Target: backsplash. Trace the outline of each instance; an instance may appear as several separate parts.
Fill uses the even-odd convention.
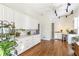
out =
[[[32,29],[34,30],[30,29],[17,29],[15,30],[16,34],[16,37],[23,36],[34,35],[39,34],[39,30],[36,30]]]

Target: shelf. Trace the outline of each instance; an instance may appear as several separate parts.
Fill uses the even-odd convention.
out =
[[[1,21],[1,23],[0,23],[0,46],[4,50],[4,56],[9,56],[9,55],[13,55],[15,52],[14,53],[9,52],[12,51],[11,49],[13,49],[17,43],[16,43],[16,41],[15,41],[15,35],[11,35],[11,33],[14,33],[16,31],[12,32],[14,30],[14,27],[13,26],[14,26],[14,24],[10,24],[8,21]],[[10,48],[12,48],[10,49]],[[6,52],[8,52],[6,53]],[[13,25],[13,26],[12,25]],[[13,42],[12,42],[13,41]],[[16,43],[16,44],[15,44]]]

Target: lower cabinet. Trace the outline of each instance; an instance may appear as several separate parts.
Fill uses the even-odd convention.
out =
[[[75,34],[68,34],[67,36],[67,40],[68,44],[72,44],[72,38],[78,36],[79,36],[79,35]]]
[[[18,55],[23,52],[24,47],[24,43],[20,41],[16,43],[19,45],[16,47],[16,49],[18,53]]]
[[[22,53],[31,48],[37,44],[40,43],[41,39],[40,40],[40,35],[32,35],[32,36],[21,38],[20,37],[20,41],[18,38],[19,42],[18,40],[18,46],[16,48],[17,52],[18,50],[18,55]]]
[[[54,33],[54,39],[62,39],[62,33]]]

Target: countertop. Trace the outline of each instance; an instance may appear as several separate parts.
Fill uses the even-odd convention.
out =
[[[17,39],[18,38],[22,38],[34,36],[40,35],[41,34],[38,34],[34,35],[22,35],[18,37],[14,37]]]

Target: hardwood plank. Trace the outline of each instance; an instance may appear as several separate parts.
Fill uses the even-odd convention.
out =
[[[75,42],[74,44],[74,54],[77,56],[79,56],[79,47]]]
[[[26,51],[19,56],[67,56],[68,54],[68,45],[66,41],[56,40],[47,41],[45,40],[46,41],[41,41],[41,43]]]

